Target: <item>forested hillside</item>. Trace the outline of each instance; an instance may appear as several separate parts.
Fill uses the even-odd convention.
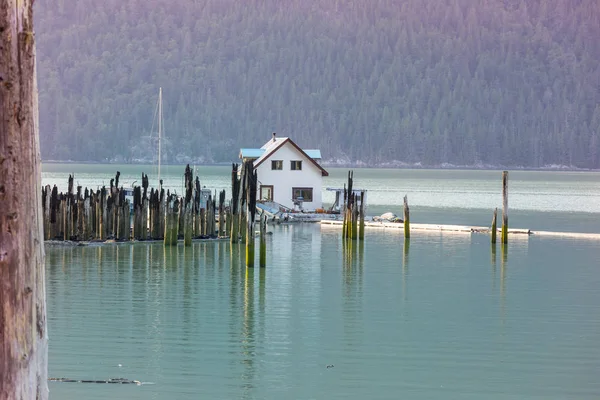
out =
[[[159,86],[163,88],[165,129],[164,162],[215,162],[235,160],[239,148],[261,145],[273,132],[291,137],[304,148],[321,148],[325,159],[381,165],[385,163],[419,163],[426,165],[495,165],[540,167],[554,164],[600,169],[600,2],[594,0],[92,0],[36,0],[35,5],[42,154],[44,159],[106,161],[153,161],[156,132],[151,132]]]

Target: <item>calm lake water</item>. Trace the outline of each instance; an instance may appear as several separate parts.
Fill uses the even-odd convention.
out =
[[[512,240],[505,251],[492,252],[486,235],[415,233],[406,246],[400,232],[368,230],[364,244],[348,250],[342,244],[339,228],[301,224],[269,226],[267,269],[245,269],[243,248],[224,242],[195,242],[192,247],[163,248],[162,244],[125,244],[68,248],[46,246],[50,376],[83,379],[131,378],[149,383],[141,386],[61,383],[50,383],[51,398],[58,399],[393,399],[401,398],[430,399],[596,399],[600,397],[600,241],[532,237]],[[501,206],[501,174],[497,171],[356,170],[355,185],[369,189],[369,214],[391,211],[399,213],[403,194],[410,196],[412,221],[488,225],[493,207]],[[510,172],[511,226],[538,229],[600,232],[600,173]],[[116,166],[46,164],[42,183],[66,185],[66,173],[74,171],[80,184],[90,187],[109,183]],[[202,184],[218,190],[228,188],[227,167],[199,167]],[[181,167],[170,167],[164,173],[166,186],[179,191]],[[125,185],[138,178],[143,167],[120,167]],[[342,186],[346,169],[332,169],[325,185]]]

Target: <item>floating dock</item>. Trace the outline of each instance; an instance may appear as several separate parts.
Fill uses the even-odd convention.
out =
[[[491,230],[489,227],[461,225],[450,225],[424,224],[410,223],[411,231],[437,232],[458,233],[470,234],[477,233],[489,234]],[[542,237],[558,237],[578,239],[600,240],[600,234],[596,233],[555,232],[545,231],[535,231],[528,229],[508,229],[508,234],[516,238],[520,237],[527,238],[531,236]],[[396,223],[392,222],[369,222],[365,221],[365,228],[389,229],[394,230],[404,230],[404,224],[400,222]],[[321,226],[342,227],[344,221],[328,220],[320,220]],[[500,232],[499,228],[497,231]]]

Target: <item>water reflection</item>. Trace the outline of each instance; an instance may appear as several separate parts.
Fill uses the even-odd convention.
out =
[[[251,394],[255,384],[254,380],[255,374],[254,358],[256,349],[255,338],[254,315],[254,268],[246,268],[245,272],[243,292],[243,312],[242,335],[242,364],[244,368],[242,375],[243,398],[252,398]]]
[[[492,242],[491,247],[491,257],[492,277],[492,289],[495,290],[496,288],[496,283],[497,263],[497,251],[496,244]]]
[[[402,285],[403,301],[406,302],[407,300],[407,284],[409,273],[409,257],[410,243],[410,239],[406,238],[404,240],[402,258]]]

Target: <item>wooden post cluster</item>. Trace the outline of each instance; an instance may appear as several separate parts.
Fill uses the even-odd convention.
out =
[[[343,224],[343,239],[357,240],[364,240],[364,201],[365,195],[363,190],[358,197],[353,185],[353,171],[348,171],[348,184],[344,186],[344,206],[343,213],[344,217]]]
[[[255,251],[255,237],[254,224],[256,213],[257,177],[257,172],[254,170],[252,161],[246,161],[243,172],[245,176],[244,180],[246,188],[247,222],[246,243],[246,267],[254,267]]]
[[[191,245],[192,238],[205,238],[227,233],[222,225],[217,233],[215,220],[216,216],[216,203],[211,195],[205,208],[201,208],[201,191],[198,177],[194,179],[192,171],[188,165],[185,171],[185,192],[182,198],[163,189],[161,180],[159,189],[149,188],[148,176],[142,173],[142,186],[132,187],[133,205],[126,197],[126,191],[119,186],[120,172],[111,180],[109,188],[103,187],[94,191],[78,186],[74,192],[75,176],[69,175],[67,193],[59,193],[57,187],[48,185],[41,188],[41,199],[43,226],[43,239],[49,240],[95,241],[114,240],[120,241],[132,240],[163,240],[166,245],[175,245],[179,239],[183,239],[186,246]],[[223,210],[223,224],[226,220],[225,191],[220,193],[220,206]]]

